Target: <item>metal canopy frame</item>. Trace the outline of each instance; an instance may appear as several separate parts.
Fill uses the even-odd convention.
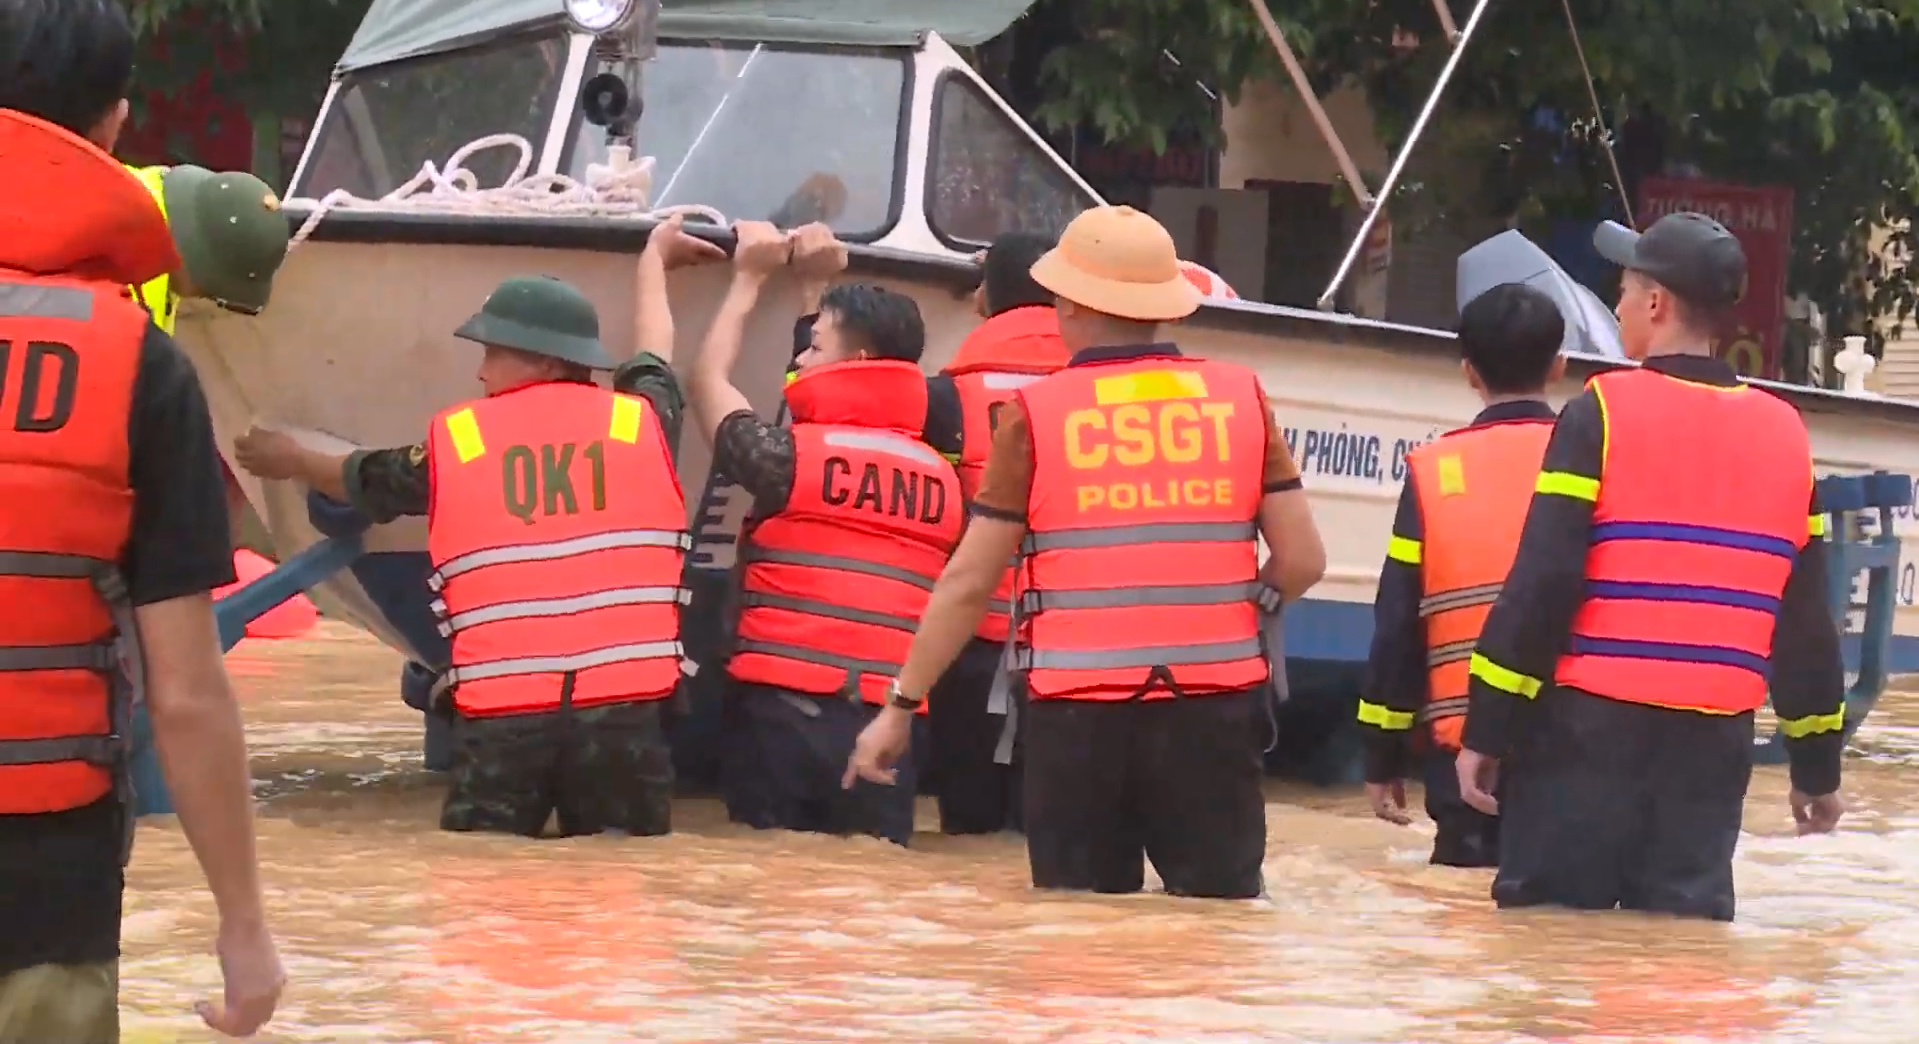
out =
[[[1377,192],[1370,191],[1315,93],[1302,66],[1264,0],[1250,0],[1289,77],[1362,210],[1362,220],[1327,287],[1316,302],[1321,310],[1331,310],[1337,293],[1350,274],[1367,239],[1391,197],[1440,102],[1492,0],[1476,0],[1463,28],[1456,27],[1447,0],[1430,0],[1451,50],[1445,63]],[[1569,5],[1562,4],[1582,70],[1586,71],[1588,91],[1616,181],[1619,169],[1606,136],[1605,124]],[[1617,186],[1624,202],[1624,185]],[[1630,221],[1630,201],[1625,206]]]

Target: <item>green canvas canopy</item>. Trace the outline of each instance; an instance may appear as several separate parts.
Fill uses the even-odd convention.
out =
[[[911,46],[929,29],[957,46],[976,46],[1000,34],[1031,5],[1032,0],[665,0],[659,28],[661,38],[736,40],[775,43]],[[510,31],[565,22],[563,0],[374,0],[335,71],[340,72],[474,44]]]

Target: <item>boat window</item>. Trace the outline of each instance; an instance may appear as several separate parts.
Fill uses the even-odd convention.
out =
[[[479,138],[504,132],[525,138],[537,153],[551,125],[568,51],[564,34],[538,38],[522,37],[484,48],[450,52],[358,70],[347,75],[335,97],[296,192],[311,199],[341,188],[361,198],[381,197],[412,179],[429,160],[442,169],[453,152]],[[465,164],[482,188],[500,185],[511,174],[520,154],[512,147],[479,151]]]
[[[990,243],[998,234],[1019,231],[1056,237],[1078,213],[1096,204],[1096,200],[1064,173],[1052,159],[970,79],[950,73],[942,79],[934,104],[934,132],[930,159],[927,213],[932,230],[951,247],[970,250]]]
[[[872,239],[887,231],[896,219],[897,171],[908,82],[904,52],[792,49],[718,42],[663,44],[643,70],[643,105],[635,153],[654,157],[653,205],[706,204],[733,220],[766,220],[787,228],[822,220],[844,239]],[[606,129],[580,121],[565,166],[570,177],[583,178],[589,164],[605,161]]]

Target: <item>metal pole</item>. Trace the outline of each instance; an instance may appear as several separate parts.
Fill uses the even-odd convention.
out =
[[[1358,172],[1357,168],[1333,127],[1310,84],[1303,69],[1264,0],[1251,1],[1292,82],[1307,108],[1312,119],[1361,205],[1370,206],[1373,200]]]
[[[1351,271],[1365,242],[1418,144],[1420,137],[1439,103],[1491,1],[1477,0],[1458,41],[1450,53],[1433,89],[1411,128],[1408,137],[1390,168],[1375,200],[1369,205],[1359,228],[1331,281],[1316,303],[1320,309],[1329,309],[1337,292]]]
[[[1448,0],[1431,0],[1439,21],[1449,43],[1458,41],[1460,33],[1452,17],[1448,4]]]

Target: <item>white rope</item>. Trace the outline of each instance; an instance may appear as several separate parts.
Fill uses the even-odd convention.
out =
[[[311,206],[314,210],[289,242],[289,252],[304,242],[331,211],[345,209],[415,213],[487,215],[586,216],[665,219],[677,214],[700,217],[722,228],[728,225],[724,216],[712,207],[693,204],[654,208],[649,203],[654,157],[632,158],[628,146],[612,146],[606,164],[590,164],[584,182],[559,174],[528,176],[534,149],[523,136],[496,133],[476,140],[453,152],[443,171],[429,160],[410,180],[378,199],[363,199],[343,190],[334,190],[319,200],[295,199],[287,202]],[[474,173],[463,166],[472,155],[487,149],[511,146],[519,150],[519,160],[500,186],[481,188]]]

